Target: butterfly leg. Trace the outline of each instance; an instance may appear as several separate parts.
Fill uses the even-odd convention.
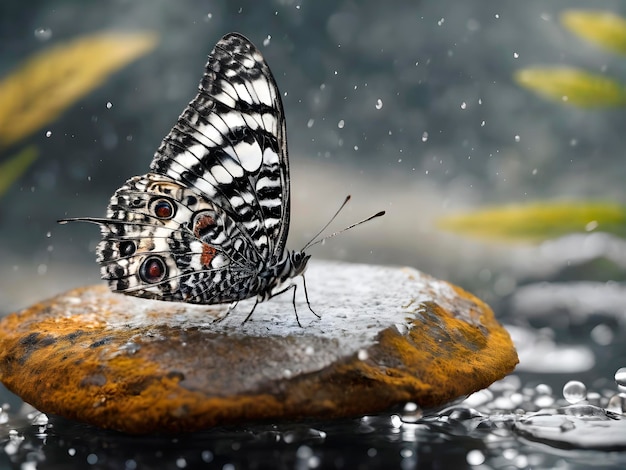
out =
[[[308,292],[307,290],[305,277],[306,276],[302,275],[303,284],[306,302],[309,309],[318,319],[321,319],[321,316],[314,311],[311,306],[310,303],[308,296]],[[294,293],[294,307],[295,305],[295,291]]]
[[[237,300],[238,301],[231,302],[228,306],[228,308],[224,314],[214,319],[212,323],[219,323],[223,321],[238,304],[240,302]]]
[[[259,299],[257,298],[254,305],[252,309],[248,314],[242,323],[242,325],[246,323],[251,317],[259,302]]]

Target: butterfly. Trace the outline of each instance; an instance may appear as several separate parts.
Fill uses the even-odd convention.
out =
[[[285,246],[289,228],[290,212],[290,181],[285,118],[280,94],[275,80],[261,53],[248,39],[237,33],[230,33],[219,40],[210,55],[196,96],[183,111],[174,127],[164,139],[155,154],[147,174],[130,178],[111,197],[105,218],[85,217],[59,220],[60,222],[85,221],[100,224],[102,239],[96,249],[102,276],[112,291],[145,298],[201,304],[235,303],[256,296],[256,303],[244,322],[250,318],[258,303],[293,289],[295,309],[295,278],[304,275],[310,256],[303,251],[288,251]],[[304,282],[306,302],[312,312],[306,289]]]

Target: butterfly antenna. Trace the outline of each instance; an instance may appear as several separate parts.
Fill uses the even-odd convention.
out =
[[[348,195],[343,202],[336,212],[326,224],[322,228],[322,229],[318,231],[314,237],[305,244],[301,251],[303,251],[314,244],[315,239],[329,226],[338,215],[341,211],[351,199],[351,195]]]
[[[355,227],[371,220],[385,215],[385,211],[381,211],[379,212],[351,225],[322,238],[314,242],[307,244],[306,248],[322,243],[324,241],[342,233]]]
[[[78,217],[74,218],[65,218],[57,220],[57,223],[64,225],[70,222],[85,222],[99,224],[99,225],[106,224],[111,222],[111,220],[106,218],[83,217]]]

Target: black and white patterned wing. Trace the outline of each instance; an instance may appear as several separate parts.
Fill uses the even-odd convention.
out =
[[[199,93],[183,112],[174,128],[165,138],[154,156],[150,171],[168,177],[198,192],[231,217],[256,254],[255,258],[270,262],[282,257],[289,228],[290,188],[285,121],[280,94],[270,69],[258,49],[242,35],[232,33],[223,37],[217,44],[209,57],[204,76],[199,87]]]

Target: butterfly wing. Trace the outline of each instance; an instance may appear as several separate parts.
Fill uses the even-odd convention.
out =
[[[289,179],[285,123],[280,95],[273,77],[260,52],[242,35],[230,34],[219,41],[210,56],[198,94],[186,108],[155,154],[149,173],[129,179],[111,198],[106,219],[99,220],[103,236],[96,252],[103,279],[107,280],[112,290],[141,297],[209,304],[239,300],[260,294],[268,280],[258,274],[282,258],[289,225]]]
[[[149,173],[131,178],[112,196],[105,221],[99,221],[103,237],[97,248],[97,259],[101,266],[102,279],[107,280],[111,290],[144,298],[205,304],[221,303],[244,299],[256,294],[258,290],[257,268],[260,262],[249,249],[233,218],[218,206],[200,195],[194,190],[166,176]]]
[[[168,177],[196,190],[231,217],[259,259],[271,264],[282,256],[289,228],[290,190],[285,121],[280,94],[269,67],[256,47],[242,35],[232,33],[223,37],[217,44],[210,55],[198,94],[184,110],[175,126],[162,142],[153,159],[150,171]]]

